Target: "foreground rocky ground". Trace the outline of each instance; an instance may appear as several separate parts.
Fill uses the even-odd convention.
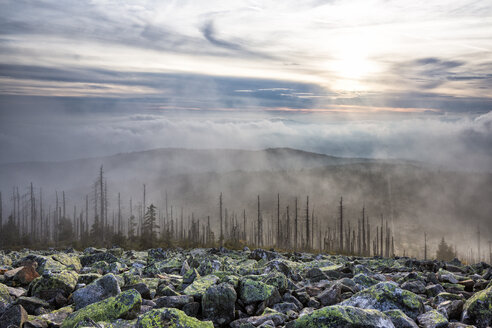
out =
[[[117,248],[107,250],[90,248],[82,252],[68,251],[28,251],[0,253],[0,328],[15,327],[112,327],[116,328],[185,327],[231,327],[235,328],[272,327],[487,327],[492,324],[492,269],[488,264],[462,265],[458,260],[448,263],[400,258],[388,259],[288,253],[260,250],[231,251],[224,249],[165,250],[155,249],[143,252],[127,251]]]

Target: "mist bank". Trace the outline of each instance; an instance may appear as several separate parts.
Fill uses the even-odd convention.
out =
[[[28,194],[31,181],[36,195],[43,193],[44,211],[48,211],[48,204],[54,205],[55,190],[61,199],[61,192],[65,191],[68,217],[72,217],[72,211],[85,211],[86,195],[89,200],[89,223],[94,220],[94,187],[101,165],[103,166],[107,190],[109,217],[117,210],[118,202],[117,197],[120,192],[122,217],[126,221],[129,216],[131,198],[134,215],[142,215],[143,185],[146,184],[146,206],[153,203],[161,214],[169,216],[171,210],[175,219],[184,220],[189,224],[191,215],[202,222],[210,215],[212,228],[218,230],[219,194],[223,193],[223,205],[229,217],[242,216],[245,210],[248,219],[254,221],[257,214],[257,195],[261,197],[261,211],[266,227],[276,228],[273,223],[277,216],[277,194],[280,198],[281,217],[285,217],[288,205],[292,212],[297,197],[301,230],[308,195],[310,212],[315,218],[316,229],[322,231],[337,225],[340,196],[344,199],[345,220],[356,228],[363,206],[371,223],[380,224],[381,219],[388,222],[395,237],[395,251],[400,254],[423,256],[423,232],[428,234],[429,253],[443,236],[463,254],[477,247],[477,228],[481,231],[483,251],[487,249],[487,242],[492,236],[490,222],[492,186],[492,174],[451,171],[417,163],[351,158],[341,158],[291,149],[270,149],[258,151],[224,150],[157,149],[150,151],[120,154],[108,157],[59,162],[38,162],[0,165],[0,189],[3,195],[4,221],[12,210],[11,202],[13,187],[18,187],[21,196]]]

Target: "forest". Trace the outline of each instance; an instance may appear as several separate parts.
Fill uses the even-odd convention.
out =
[[[253,248],[261,247],[289,251],[299,251],[366,256],[390,257],[411,255],[395,236],[392,219],[376,213],[368,213],[364,203],[351,211],[358,213],[355,219],[347,216],[342,194],[336,204],[337,212],[332,218],[318,213],[309,195],[291,198],[285,201],[281,193],[277,193],[265,202],[260,194],[256,195],[254,210],[227,206],[226,196],[221,192],[215,196],[216,204],[209,207],[215,209],[206,214],[197,213],[182,206],[178,207],[170,201],[165,191],[163,204],[157,205],[148,200],[147,184],[141,184],[141,197],[136,201],[132,197],[126,199],[118,192],[111,196],[103,165],[100,166],[91,188],[82,200],[82,206],[67,205],[66,191],[55,191],[54,203],[43,201],[43,188],[31,184],[20,193],[19,187],[14,187],[10,196],[11,210],[7,215],[3,212],[5,195],[0,192],[0,246],[5,249],[26,247],[30,248],[71,247],[82,249],[90,246],[101,247],[119,246],[129,249],[145,249],[157,247],[178,247],[185,248],[208,247],[224,247],[240,249],[246,246]],[[464,262],[472,263],[484,260],[492,263],[491,241],[488,241],[488,249],[481,249],[480,230],[477,229],[476,249],[471,248],[459,254],[457,246],[445,241],[445,235],[434,245],[429,245],[427,232],[423,230],[421,245],[424,259],[450,260],[459,256]]]

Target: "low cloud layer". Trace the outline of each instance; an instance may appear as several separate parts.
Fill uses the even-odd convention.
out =
[[[229,148],[258,149],[270,147],[289,147],[347,157],[369,157],[412,160],[468,170],[489,170],[492,166],[492,153],[490,143],[492,139],[492,112],[473,117],[430,115],[398,116],[382,117],[378,119],[362,119],[335,113],[306,114],[292,113],[273,113],[260,115],[256,113],[230,113],[226,119],[220,111],[206,113],[189,111],[185,115],[178,111],[164,113],[148,110],[144,112],[135,113],[130,111],[116,116],[110,112],[89,115],[83,112],[77,114],[60,112],[49,117],[26,114],[22,120],[5,116],[1,124],[0,146],[3,162],[35,160],[56,160],[97,156],[146,149],[169,147],[202,148]]]

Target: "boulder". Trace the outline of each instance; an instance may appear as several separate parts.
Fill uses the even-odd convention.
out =
[[[182,327],[193,328],[214,328],[213,322],[209,321],[201,321],[195,318],[188,316],[182,311],[177,309],[171,308],[164,308],[160,309],[155,309],[148,312],[139,317],[135,325],[136,328],[161,328],[174,327],[178,328]]]
[[[164,308],[162,307],[171,308],[176,308],[180,309],[186,304],[194,301],[194,300],[193,296],[187,295],[181,295],[179,296],[166,296],[153,300],[156,304],[155,308]]]
[[[45,275],[35,279],[31,284],[29,289],[30,291],[30,295],[38,297],[45,300],[49,300],[55,298],[58,293],[60,293],[67,298],[74,290],[77,283],[78,277],[77,273],[73,271],[63,271],[57,274]]]
[[[277,288],[266,284],[260,281],[257,281],[247,278],[240,280],[239,289],[239,298],[246,304],[252,304],[252,303],[265,301],[267,306],[280,302],[281,298]]]
[[[404,313],[401,310],[395,309],[391,310],[389,310],[384,312],[384,314],[388,316],[393,323],[395,327],[396,328],[418,328],[418,325],[410,318]]]
[[[20,305],[12,305],[7,308],[5,312],[1,315],[0,320],[0,328],[22,327],[24,323],[28,320],[28,315],[24,308]]]
[[[237,297],[236,293],[233,287],[227,283],[224,283],[208,288],[202,298],[202,313],[204,318],[212,321],[217,326],[223,326],[228,324],[234,319],[235,313],[235,304]]]
[[[424,306],[420,297],[409,291],[399,288],[395,283],[389,282],[382,282],[357,293],[347,300],[341,303],[341,305],[353,306],[368,309],[375,309],[383,312],[392,309],[401,309],[406,315],[415,320],[418,316],[424,312]]]
[[[90,304],[106,299],[106,298],[118,295],[121,291],[118,282],[113,274],[108,274],[100,278],[83,288],[77,290],[73,293],[72,297],[74,302],[75,310],[79,310],[84,307]]]
[[[89,318],[96,322],[101,321],[111,321],[119,318],[128,319],[134,319],[138,315],[142,303],[142,299],[139,293],[133,289],[122,293],[117,296],[108,298],[104,300],[88,305],[81,309],[70,314],[63,322],[60,328],[68,328],[75,327],[80,322],[82,322]]]
[[[286,327],[291,328],[303,328],[307,327],[328,328],[344,327],[345,328],[395,328],[389,317],[377,310],[371,309],[363,309],[351,306],[333,305],[312,312],[303,316],[292,322],[288,323]]]
[[[418,316],[417,320],[421,328],[444,328],[448,327],[448,320],[443,314],[436,310],[432,310]]]
[[[492,325],[492,285],[486,289],[476,293],[470,298],[466,301],[463,307],[462,321],[469,324],[473,324],[480,328],[485,327]]]

